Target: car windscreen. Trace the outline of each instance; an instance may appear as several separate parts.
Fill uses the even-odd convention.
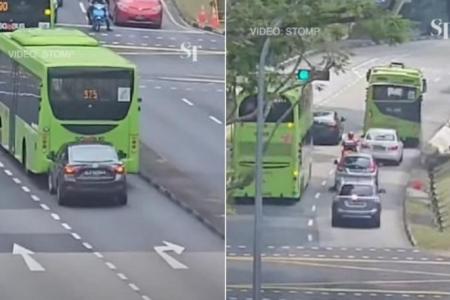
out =
[[[78,145],[70,147],[69,154],[69,161],[72,163],[94,163],[92,162],[101,163],[109,163],[118,162],[118,157],[116,152],[111,146],[99,145]]]
[[[342,186],[342,187],[339,194],[341,196],[348,196],[355,195],[363,197],[366,196],[366,197],[373,196],[374,192],[373,187],[369,185],[360,185],[346,184]]]
[[[352,169],[368,169],[370,166],[370,159],[366,157],[356,156],[348,156],[344,158],[343,165],[345,168]]]
[[[283,98],[279,98],[271,101],[270,103],[266,108],[266,117],[265,122],[270,123],[276,123],[280,119],[286,114],[282,121],[284,123],[293,122],[294,118],[293,112],[292,105],[287,99]],[[257,118],[256,114],[257,102],[257,96],[253,95],[245,98],[241,103],[239,107],[239,118],[242,118],[244,122],[256,122]],[[267,109],[271,109],[268,111],[267,115]]]
[[[50,22],[49,17],[45,15],[45,10],[50,8],[50,0],[0,0],[0,30],[13,30],[22,27],[37,27],[39,22],[44,22],[42,21]],[[10,26],[14,25],[14,27]]]
[[[133,72],[131,69],[111,68],[77,68],[72,67],[68,68],[54,68],[49,70],[49,96],[51,107],[56,118],[62,120],[121,120],[126,117],[133,97]]]
[[[414,87],[399,86],[391,85],[375,85],[372,87],[373,95],[373,100],[378,101],[397,101],[401,100],[406,101],[415,101],[417,98],[417,89]]]

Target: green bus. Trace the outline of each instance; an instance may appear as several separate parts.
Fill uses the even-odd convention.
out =
[[[266,141],[275,128],[277,121],[301,98],[300,104],[291,111],[276,130],[268,146],[263,159],[263,197],[269,199],[292,199],[299,200],[307,186],[311,176],[312,160],[312,136],[311,132],[312,122],[312,90],[309,84],[302,92],[302,88],[293,89],[283,94],[268,95],[273,98],[267,112],[263,133]],[[255,165],[256,137],[256,116],[233,124],[232,135],[232,142],[231,165],[234,175],[238,178],[246,178],[254,173]],[[256,109],[257,101],[257,94],[239,94],[236,118],[247,116]],[[255,184],[252,175],[251,182],[246,181],[247,186],[233,191],[234,199],[245,198],[253,198],[255,194]]]
[[[0,32],[11,31],[18,29],[29,28],[47,28],[54,27],[57,16],[57,4],[55,0],[0,0]]]
[[[114,52],[99,45],[98,41],[77,30],[61,29],[20,29],[12,32],[0,34],[0,144],[22,163],[26,170],[38,174],[48,172],[50,160],[65,142],[92,140],[113,143],[130,173],[139,172],[139,133],[140,99],[138,93],[138,80],[135,66]]]
[[[417,69],[407,68],[401,63],[392,63],[388,66],[371,68],[367,73],[366,77],[368,84],[366,99],[364,125],[364,133],[370,128],[378,127],[385,128],[391,128],[396,130],[400,138],[405,144],[405,146],[416,147],[420,144],[421,138],[421,116],[423,95],[426,91],[426,81],[421,71]]]

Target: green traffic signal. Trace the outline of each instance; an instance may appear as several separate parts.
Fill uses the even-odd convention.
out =
[[[304,69],[300,69],[299,71],[298,69],[297,76],[298,80],[303,81],[307,81],[311,79],[311,71],[309,70]]]

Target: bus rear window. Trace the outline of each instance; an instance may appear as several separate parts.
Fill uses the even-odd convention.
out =
[[[416,88],[412,87],[397,86],[391,85],[375,85],[372,87],[373,91],[373,99],[376,101],[390,101],[401,100],[414,101],[417,99]]]
[[[285,113],[290,110],[282,121],[284,123],[293,122],[294,119],[293,110],[291,109],[292,105],[288,100],[283,98],[274,100],[270,104],[270,110],[266,117],[265,122],[270,123],[275,123],[282,118]],[[254,96],[249,96],[242,101],[239,107],[239,118],[243,118],[245,122],[256,122],[257,120],[256,112],[257,104],[257,96],[253,95]],[[249,115],[251,117],[245,117]]]
[[[0,31],[9,31],[25,27],[38,27],[39,22],[50,22],[50,17],[45,14],[45,10],[50,8],[50,0],[0,0]]]
[[[133,84],[133,71],[128,69],[106,68],[56,68],[49,71],[49,97],[51,106],[55,117],[61,120],[120,120],[125,118],[127,114],[132,100],[133,92],[132,88]]]

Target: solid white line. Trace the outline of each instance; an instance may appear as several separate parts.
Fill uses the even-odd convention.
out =
[[[213,116],[210,115],[209,118],[218,124],[220,124],[221,126],[222,122],[221,121]]]
[[[104,257],[101,253],[97,252],[93,252],[95,253],[93,254],[99,258],[103,258]]]
[[[318,192],[315,194],[315,198],[318,199],[320,196],[320,192]]]
[[[71,230],[72,228],[66,223],[62,223],[61,225],[67,230]]]
[[[308,234],[308,240],[310,243],[313,239],[312,235],[310,234]]]
[[[311,226],[309,227],[313,226],[313,221],[314,223],[313,219],[309,219],[308,224],[308,226]]]
[[[71,233],[71,234],[73,237],[74,238],[78,240],[82,239],[81,238],[77,233]]]
[[[4,171],[8,176],[12,176],[13,175],[11,171],[7,169],[4,170]]]
[[[39,197],[35,195],[31,195],[32,200],[36,201],[40,201],[40,198]]]
[[[88,244],[90,243],[83,242],[82,245],[86,248],[90,250],[93,249],[92,245]]]
[[[20,179],[19,179],[15,177],[14,176],[13,180],[16,184],[20,184],[21,183]]]
[[[51,217],[56,220],[60,220],[60,216],[59,215],[55,213],[51,213]]]
[[[83,3],[81,2],[79,2],[79,5],[81,10],[85,15],[86,13],[87,12],[85,7]]]
[[[164,9],[164,12],[168,15],[171,22],[177,26],[182,29],[186,29],[190,30],[191,28],[182,25],[176,21],[168,8],[164,0],[161,0],[161,3]]]
[[[315,212],[316,210],[316,205],[313,205],[312,207],[312,211]]]
[[[138,287],[133,283],[129,283],[129,287],[135,291],[136,291],[136,292],[140,290],[139,287]]]
[[[108,267],[109,268],[113,270],[117,269],[115,265],[110,262],[107,262],[105,263]]]
[[[120,279],[125,280],[129,279],[126,277],[127,276],[122,273],[117,273],[117,275]]]
[[[190,106],[191,106],[195,105],[187,99],[186,98],[182,98],[181,100]]]
[[[28,193],[30,192],[30,189],[28,187],[24,186],[20,187],[22,188],[22,190]]]
[[[158,79],[174,81],[196,82],[217,83],[221,84],[225,82],[224,80],[220,80],[207,78],[203,79],[204,78],[196,78],[178,77],[158,77]]]
[[[40,204],[41,208],[45,210],[50,210],[50,209],[47,205],[43,204]]]

